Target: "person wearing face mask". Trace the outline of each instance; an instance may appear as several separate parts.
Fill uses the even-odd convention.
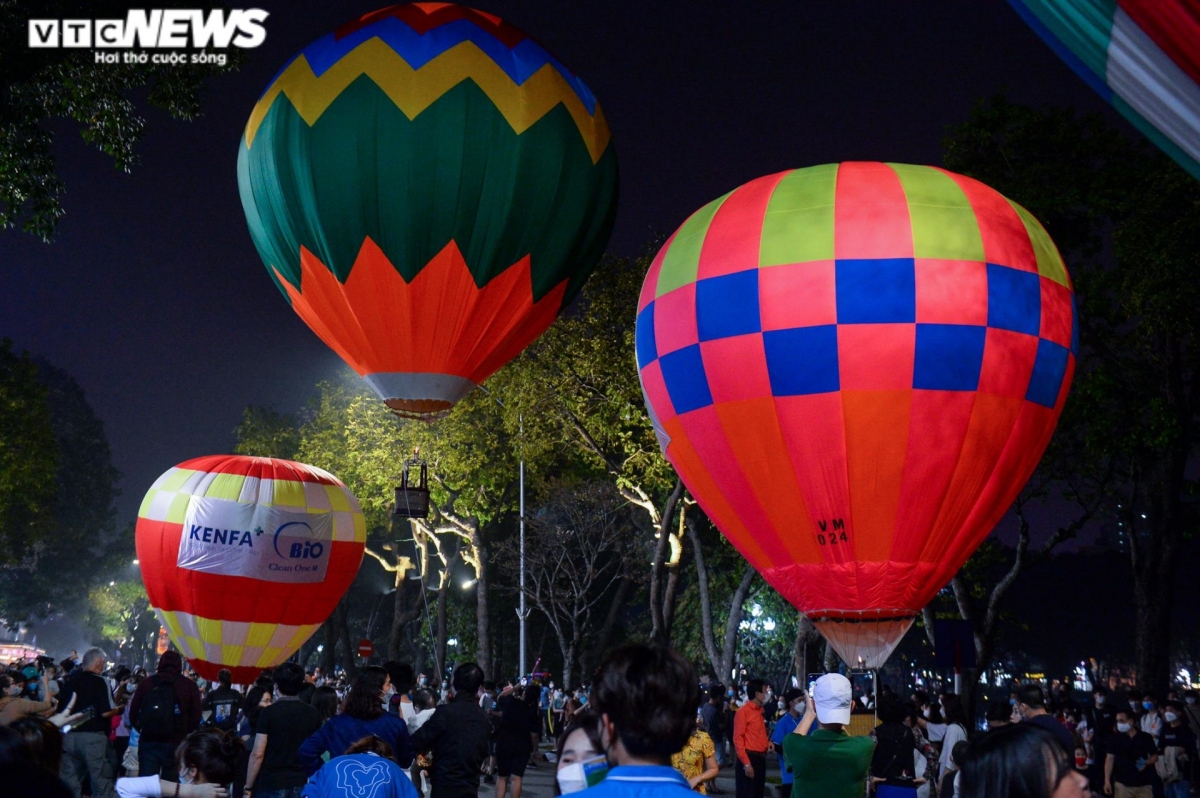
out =
[[[1184,719],[1184,705],[1177,701],[1168,701],[1165,705],[1163,715],[1164,724],[1159,743],[1160,758],[1156,764],[1157,775],[1163,780],[1165,798],[1188,798],[1190,794],[1190,763],[1196,752],[1196,739]]]
[[[683,748],[695,727],[696,709],[702,699],[697,677],[689,662],[666,647],[637,643],[624,645],[610,652],[600,670],[592,694],[593,710],[599,715],[601,746],[611,767],[603,781],[579,794],[581,798],[695,798],[687,780],[670,765],[672,755]]]
[[[32,715],[43,713],[53,708],[55,703],[53,699],[49,698],[49,676],[45,671],[42,675],[43,690],[42,694],[48,697],[44,700],[40,701],[22,697],[20,687],[8,675],[0,675],[0,726],[7,726],[22,718]]]
[[[1163,727],[1163,718],[1158,708],[1156,700],[1148,695],[1141,700],[1141,706],[1144,712],[1138,721],[1141,730],[1151,735],[1157,743],[1161,736]]]
[[[301,744],[321,726],[320,712],[298,697],[305,682],[305,675],[301,666],[293,662],[284,662],[274,670],[273,677],[278,699],[260,712],[255,729],[254,743],[250,754],[244,794],[253,794],[257,798],[299,798],[300,791],[307,780],[307,775],[298,753]]]
[[[554,791],[555,796],[581,791],[602,781],[609,769],[600,737],[600,718],[589,709],[576,714],[574,721],[558,738],[556,750],[556,776]]]
[[[328,752],[331,757],[340,756],[356,741],[370,735],[378,736],[392,748],[401,767],[406,768],[412,764],[414,751],[406,723],[399,716],[385,713],[383,709],[383,697],[390,685],[390,675],[381,666],[368,666],[358,672],[346,697],[341,712],[325,722],[300,745],[299,755],[307,773],[311,775],[323,764],[322,754]]]
[[[1120,798],[1153,798],[1152,784],[1154,772],[1154,764],[1158,758],[1157,747],[1153,738],[1138,728],[1131,711],[1122,709],[1116,715],[1117,732],[1111,740],[1104,766],[1104,794]]]
[[[230,793],[227,786],[234,780],[241,743],[237,736],[211,727],[193,733],[180,745],[176,755],[176,766],[180,776],[179,782],[166,781],[157,775],[117,779],[116,794],[121,798],[226,798]]]
[[[746,686],[747,700],[738,710],[734,719],[735,775],[736,798],[763,798],[765,792],[766,754],[769,744],[763,712],[763,707],[768,694],[768,686],[760,679],[751,679]]]
[[[779,759],[781,774],[780,797],[787,798],[791,791],[794,776],[783,755],[783,744],[787,737],[796,727],[801,719],[804,707],[804,692],[798,689],[792,688],[785,691],[781,701],[784,711],[775,725],[770,738],[770,742]]]

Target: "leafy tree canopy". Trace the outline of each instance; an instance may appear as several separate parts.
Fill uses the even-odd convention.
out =
[[[20,225],[24,231],[50,241],[65,210],[61,202],[65,190],[52,150],[54,135],[47,123],[65,119],[80,125],[83,140],[111,157],[118,170],[128,172],[137,161],[135,149],[147,126],[130,95],[144,89],[146,103],[180,120],[191,120],[201,115],[201,94],[206,77],[234,70],[242,60],[238,50],[230,50],[227,65],[160,65],[96,64],[91,49],[27,48],[27,26],[30,19],[89,19],[124,18],[130,4],[105,0],[6,0],[0,3],[0,124],[0,229]],[[189,3],[165,2],[154,7],[195,7]]]

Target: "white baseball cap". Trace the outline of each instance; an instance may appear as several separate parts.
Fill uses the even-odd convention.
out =
[[[852,689],[848,678],[836,673],[829,673],[818,678],[813,687],[812,694],[818,719],[822,724],[846,724],[850,723],[852,700]]]

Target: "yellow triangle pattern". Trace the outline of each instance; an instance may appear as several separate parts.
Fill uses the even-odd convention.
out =
[[[370,77],[411,121],[449,90],[465,80],[472,80],[489,98],[519,135],[561,103],[571,115],[595,164],[607,148],[611,135],[607,122],[598,103],[592,116],[572,88],[550,64],[546,64],[519,86],[473,42],[464,41],[415,70],[382,40],[376,37],[366,40],[317,78],[303,55],[294,60],[268,89],[255,106],[245,131],[246,147],[251,147],[258,129],[278,94],[283,93],[310,127],[349,85],[361,75]]]

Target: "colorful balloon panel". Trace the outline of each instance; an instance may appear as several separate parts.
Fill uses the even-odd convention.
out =
[[[991,531],[1034,470],[1061,413],[1074,368],[1077,328],[1071,285],[1063,262],[1045,230],[1029,212],[973,179],[931,167],[875,163],[840,163],[784,172],[752,181],[695,212],[667,241],[651,265],[641,292],[636,329],[636,354],[644,395],[665,455],[711,519],[775,588],[814,620],[850,662],[881,663],[920,611]]]
[[[220,455],[193,459],[168,470],[154,483],[141,504],[136,527],[136,549],[149,600],[176,646],[203,678],[215,679],[220,668],[229,668],[236,683],[251,683],[263,669],[283,662],[299,648],[328,617],[357,574],[365,550],[366,526],[358,501],[342,482],[319,468],[280,459]]]
[[[382,9],[340,28],[302,51],[280,72],[254,107],[239,150],[239,187],[252,238],[271,275],[300,317],[399,413],[421,417],[438,416],[535,339],[576,294],[604,251],[616,213],[617,167],[606,118],[588,87],[533,39],[493,15],[445,3],[416,3]]]
[[[1085,81],[1143,133],[1195,177],[1200,178],[1200,14],[1194,2],[1183,0],[1008,0],[1020,16]]]

